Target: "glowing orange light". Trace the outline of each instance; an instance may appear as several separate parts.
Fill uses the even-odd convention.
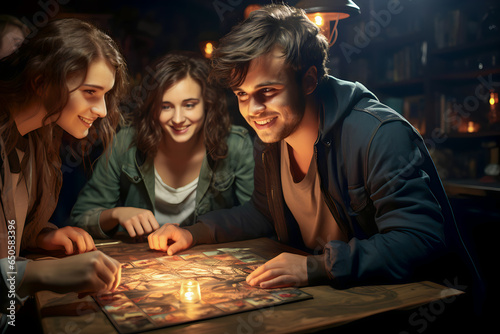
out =
[[[317,26],[321,27],[322,25],[323,27],[324,21],[321,15],[316,15],[314,18],[314,22]]]
[[[349,17],[349,14],[335,12],[329,13],[323,13],[317,12],[315,13],[310,13],[306,14],[310,21],[311,21],[320,28],[322,34],[328,39],[330,47],[334,44],[337,38],[338,34],[337,27],[339,20]]]
[[[490,92],[490,95],[489,104],[493,106],[494,104],[498,103],[498,94],[494,92]]]
[[[180,301],[184,303],[196,303],[200,301],[201,299],[201,295],[199,282],[192,280],[187,280],[182,282],[180,292]]]
[[[201,51],[205,58],[211,58],[217,46],[217,44],[215,41],[211,40],[206,40],[199,43],[200,51]]]
[[[244,17],[245,19],[249,17],[250,13],[261,8],[262,6],[258,4],[251,4],[247,6],[244,11]]]
[[[205,54],[208,55],[212,55],[214,48],[212,43],[208,42],[205,46]]]

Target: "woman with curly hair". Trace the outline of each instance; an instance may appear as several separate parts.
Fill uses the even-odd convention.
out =
[[[60,229],[48,222],[57,203],[62,181],[61,162],[59,151],[64,131],[77,139],[84,139],[88,136],[100,138],[105,146],[112,141],[120,116],[118,105],[125,91],[127,80],[126,64],[115,43],[110,37],[92,25],[77,19],[63,19],[50,22],[16,52],[0,61],[0,238],[1,242],[0,257],[1,281],[0,279],[2,328],[6,321],[5,312],[14,304],[17,308],[30,295],[39,290],[90,293],[114,289],[120,281],[120,263],[96,250],[91,236],[84,229],[68,226]],[[19,257],[21,250],[63,250],[68,255],[73,254],[77,255],[55,260],[32,261]],[[15,280],[15,295],[10,293]]]
[[[81,191],[71,214],[73,223],[86,230],[96,238],[110,237],[119,229],[126,230],[130,237],[141,236],[156,231],[149,236],[151,249],[167,250],[167,240],[162,239],[163,231],[173,224],[183,226],[192,225],[200,215],[213,210],[233,207],[249,200],[253,190],[253,147],[248,131],[242,127],[231,125],[223,91],[207,82],[210,67],[206,60],[197,54],[186,52],[172,52],[159,59],[150,69],[151,74],[144,77],[140,91],[136,95],[141,97],[137,108],[130,116],[133,126],[122,129],[117,135],[109,160],[99,160],[91,178]]]

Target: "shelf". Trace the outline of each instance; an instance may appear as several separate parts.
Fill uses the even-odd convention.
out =
[[[381,50],[386,51],[393,52],[394,49],[405,47],[415,43],[424,42],[424,34],[420,31],[418,32],[414,32],[384,40],[375,40],[366,48],[374,52],[380,52]]]
[[[492,68],[480,70],[462,72],[458,70],[454,73],[448,73],[436,75],[431,77],[431,81],[449,81],[464,80],[475,79],[479,77],[486,76],[492,74],[500,74],[500,67],[496,68]]]
[[[354,78],[363,78],[363,82],[383,101],[396,110],[404,110],[405,102],[411,101],[415,96],[422,96],[424,101],[419,107],[417,117],[413,111],[411,117],[402,113],[414,126],[420,128],[430,136],[436,131],[453,129],[457,126],[450,117],[457,117],[453,114],[448,115],[446,108],[456,102],[461,105],[468,102],[476,103],[468,98],[477,96],[479,104],[474,108],[475,114],[464,120],[480,124],[480,133],[446,133],[447,137],[462,138],[476,144],[483,138],[500,138],[500,124],[488,125],[488,101],[483,97],[489,90],[494,89],[500,92],[500,36],[493,36],[481,39],[475,36],[486,36],[481,27],[481,20],[488,8],[487,0],[472,2],[465,0],[424,0],[402,4],[403,10],[396,15],[392,15],[385,26],[373,13],[387,13],[389,0],[360,0],[360,9],[366,13],[355,20],[343,22],[343,31],[348,32],[338,38],[338,45],[348,44],[355,46],[360,37],[360,31],[365,31],[366,27],[380,26],[379,30],[372,30],[371,42],[356,52],[356,62],[350,62],[348,58],[339,57],[340,61],[336,66],[339,71],[339,77]],[[444,47],[436,49],[437,44]],[[427,41],[426,48],[421,46]],[[482,94],[480,100],[477,94]]]
[[[452,139],[466,139],[479,138],[498,137],[500,138],[500,132],[492,131],[478,131],[480,132],[466,133],[448,133],[446,134],[447,138]]]
[[[440,49],[437,49],[431,52],[431,56],[437,56],[445,58],[455,58],[464,56],[468,56],[488,51],[500,50],[500,37],[496,37],[494,38],[485,39],[483,40],[473,41],[469,43],[456,46],[448,47]]]

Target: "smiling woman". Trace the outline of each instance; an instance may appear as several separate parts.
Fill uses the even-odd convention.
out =
[[[189,52],[172,52],[162,57],[152,65],[153,77],[145,76],[142,86],[141,100],[137,101],[138,108],[132,114],[132,126],[122,129],[118,134],[108,161],[101,159],[97,163],[92,176],[82,190],[72,211],[71,217],[74,224],[81,227],[97,238],[109,237],[119,230],[125,231],[132,237],[149,234],[149,242],[152,249],[167,250],[168,241],[163,237],[165,231],[179,225],[192,225],[200,215],[213,210],[233,207],[248,201],[253,190],[253,147],[248,131],[241,127],[231,125],[226,106],[225,96],[219,87],[208,84],[209,63],[200,55]]]
[[[97,132],[105,147],[111,141],[120,118],[118,103],[123,94],[127,83],[125,62],[112,39],[92,25],[76,19],[65,19],[50,22],[17,51],[0,62],[0,188],[1,192],[0,231],[0,268],[2,272],[0,305],[1,327],[7,324],[5,313],[22,305],[28,296],[39,290],[88,293],[112,290],[120,283],[120,266],[117,261],[97,251],[90,235],[79,227],[66,227],[59,229],[48,221],[56,205],[62,181],[59,152],[63,130],[78,139],[86,138],[90,131]],[[22,249],[61,250],[72,257],[55,260],[31,261],[18,257]],[[13,293],[3,293],[7,289]]]
[[[68,88],[70,91],[68,102],[66,106],[61,113],[56,122],[61,128],[76,138],[82,138],[86,137],[93,123],[99,118],[103,118],[107,115],[106,100],[105,102],[106,93],[110,91],[114,85],[115,77],[115,70],[105,59],[98,59],[91,63],[89,67],[85,78],[81,84],[81,78],[74,78],[68,81]]]

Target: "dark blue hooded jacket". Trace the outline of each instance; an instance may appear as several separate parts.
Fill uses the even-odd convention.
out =
[[[432,160],[421,136],[401,115],[379,102],[377,98],[361,84],[344,81],[329,76],[318,88],[317,97],[322,108],[319,137],[315,145],[315,152],[323,196],[340,228],[348,237],[348,243],[335,240],[328,241],[323,250],[308,250],[311,254],[308,258],[308,278],[310,284],[327,281],[337,286],[345,286],[363,283],[405,281],[414,278],[415,271],[442,256],[448,249],[448,230],[456,231],[455,221],[446,195]],[[195,243],[225,242],[267,236],[276,237],[280,241],[298,248],[304,248],[298,225],[283,199],[280,174],[280,143],[264,144],[257,138],[254,150],[255,165],[254,190],[251,201],[240,207],[212,212],[200,217],[199,223],[187,228],[193,235]]]

